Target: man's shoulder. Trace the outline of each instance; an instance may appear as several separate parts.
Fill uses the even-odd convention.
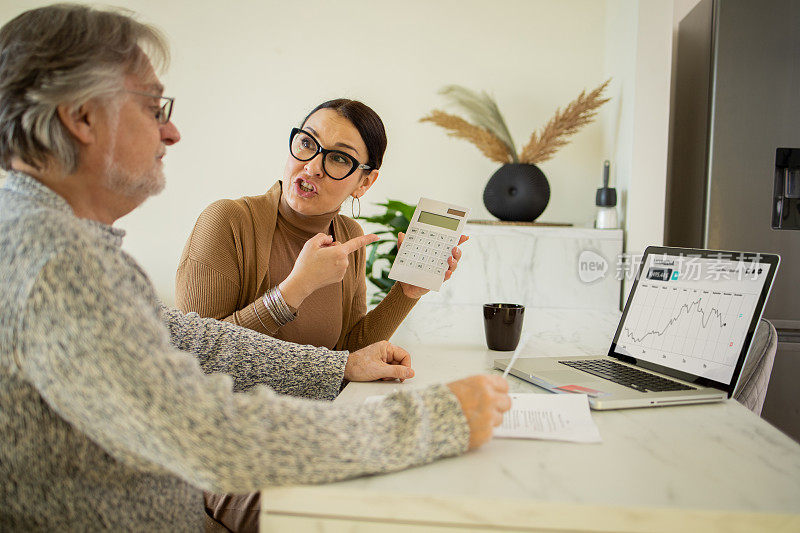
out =
[[[0,298],[0,315],[13,316],[24,308],[34,286],[42,281],[43,272],[51,272],[52,286],[67,286],[70,282],[80,286],[107,269],[105,258],[94,240],[71,213],[33,207],[22,211],[0,214]]]
[[[81,249],[88,247],[89,237],[77,218],[71,213],[40,207],[31,207],[24,210],[9,211],[0,216],[0,248],[9,253],[16,251],[24,251],[25,255],[29,256],[67,248],[77,247]]]

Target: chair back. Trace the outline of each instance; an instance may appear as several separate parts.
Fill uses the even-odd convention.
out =
[[[733,397],[760,417],[766,395],[778,343],[778,336],[775,328],[769,321],[762,319],[757,328],[747,356],[737,389],[734,393]]]

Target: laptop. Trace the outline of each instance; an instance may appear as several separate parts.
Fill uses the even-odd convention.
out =
[[[771,288],[780,260],[778,255],[651,246],[645,251],[607,356],[545,357],[518,358],[508,373],[555,393],[584,393],[588,395],[591,408],[599,410],[715,402],[730,398],[735,389]],[[504,370],[512,359],[495,359],[495,367]]]

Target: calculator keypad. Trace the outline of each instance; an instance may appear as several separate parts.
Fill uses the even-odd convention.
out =
[[[397,264],[424,272],[439,275],[444,275],[448,268],[447,260],[451,255],[451,250],[457,243],[458,237],[431,230],[412,227],[407,234],[396,259]]]

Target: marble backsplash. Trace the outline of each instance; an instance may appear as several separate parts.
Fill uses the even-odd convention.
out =
[[[603,230],[573,227],[555,227],[468,223],[465,232],[471,238],[462,246],[463,256],[453,277],[443,285],[439,293],[430,293],[424,297],[426,302],[469,305],[493,302],[522,303],[525,307],[618,310],[620,305],[622,272],[618,265],[622,252],[623,230]]]

